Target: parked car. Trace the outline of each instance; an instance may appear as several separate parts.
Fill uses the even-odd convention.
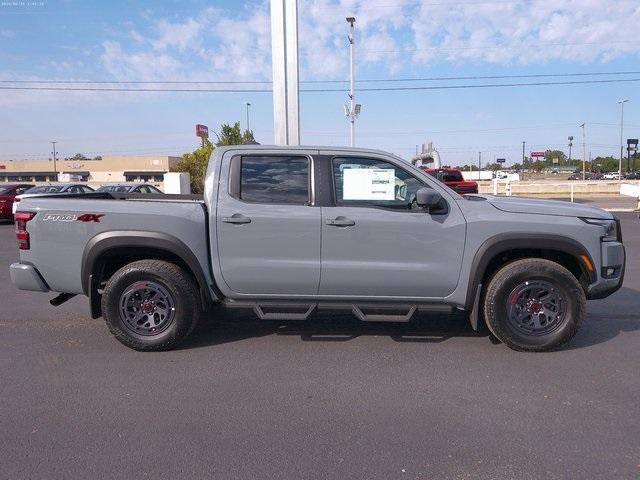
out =
[[[618,180],[619,178],[619,173],[617,172],[606,172],[608,173],[604,173],[603,178],[605,180]]]
[[[12,209],[13,215],[16,212],[18,205],[23,199],[32,197],[65,194],[73,194],[94,192],[94,189],[84,184],[68,183],[62,183],[58,184],[48,184],[46,185],[34,186],[21,194],[15,197]]]
[[[13,220],[13,208],[14,200],[17,195],[20,195],[30,188],[34,186],[33,184],[13,183],[0,185],[0,219]]]
[[[585,316],[587,299],[605,298],[621,287],[625,266],[625,253],[619,221],[609,212],[577,203],[510,197],[458,195],[428,174],[392,154],[366,149],[254,146],[217,147],[210,158],[204,196],[166,195],[142,201],[123,195],[110,198],[49,196],[25,198],[15,219],[20,261],[10,266],[11,280],[19,289],[61,293],[50,302],[57,305],[80,293],[88,296],[92,317],[104,317],[111,332],[121,343],[138,350],[172,349],[187,337],[212,303],[248,309],[264,320],[306,320],[317,309],[339,309],[351,312],[362,321],[408,322],[417,311],[446,312],[467,311],[474,330],[482,320],[496,337],[516,350],[545,351],[558,346],[573,338]]]
[[[131,193],[154,194],[163,194],[163,192],[154,186],[145,184],[135,183],[129,184],[105,185],[98,188],[95,192],[122,193]]]
[[[436,178],[453,190],[460,194],[478,194],[478,183],[474,181],[465,181],[460,170],[456,169],[448,168],[431,169],[427,168],[422,168],[423,171]]]
[[[585,172],[584,176],[584,180],[602,180],[604,177],[604,175],[600,173],[596,172]],[[583,173],[581,172],[579,173],[575,173],[568,177],[568,180],[583,180]]]

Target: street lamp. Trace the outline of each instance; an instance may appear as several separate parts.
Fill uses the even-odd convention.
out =
[[[249,117],[249,108],[251,105],[251,103],[247,101],[244,102],[244,103],[246,107],[246,130],[249,131],[250,131]]]
[[[568,139],[568,143],[569,151],[568,162],[570,166],[571,164],[571,155],[573,143],[573,136],[569,136]]]
[[[628,99],[624,99],[617,102],[621,107],[621,113],[620,136],[620,148],[619,171],[619,182],[622,178],[622,170],[623,148],[623,144],[624,110],[624,104],[630,100]]]
[[[53,156],[53,166],[56,177],[56,181],[57,179],[57,174],[58,174],[57,170],[57,166],[56,161],[57,163],[57,159],[56,155],[57,155],[56,149],[56,145],[57,141],[52,141],[53,151],[51,152]]]
[[[344,106],[345,116],[349,118],[350,126],[350,146],[355,146],[355,120],[361,112],[361,104],[355,103],[355,97],[354,84],[355,80],[354,76],[355,32],[354,24],[356,20],[354,16],[350,16],[345,18],[349,26],[349,32],[348,36],[350,56],[350,84],[348,96],[349,98],[349,103]]]

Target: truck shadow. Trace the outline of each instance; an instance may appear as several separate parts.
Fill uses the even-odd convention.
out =
[[[477,333],[471,328],[466,314],[456,313],[449,315],[420,313],[409,323],[367,323],[359,321],[347,313],[315,312],[307,321],[265,321],[257,319],[251,311],[247,311],[217,307],[197,328],[181,348],[186,349],[205,347],[274,335],[285,336],[298,336],[303,342],[347,342],[363,336],[386,336],[398,343],[440,343],[452,338],[463,337],[487,338],[493,345],[500,343],[483,324]],[[610,298],[588,303],[586,319],[576,337],[556,351],[565,351],[589,347],[610,341],[621,333],[640,330],[640,316],[636,313],[640,304],[640,292],[624,287]]]
[[[463,314],[439,315],[417,314],[410,323],[383,323],[361,322],[349,314],[324,312],[312,314],[307,321],[266,321],[257,319],[252,312],[226,309],[220,307],[199,325],[182,347],[186,349],[203,347],[274,335],[287,336],[299,336],[303,342],[347,342],[362,336],[387,336],[397,342],[428,343],[439,343],[454,337],[489,337],[489,332],[484,328],[477,332],[471,328],[467,316]]]

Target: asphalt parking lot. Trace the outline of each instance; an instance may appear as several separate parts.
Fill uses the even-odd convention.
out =
[[[9,281],[8,265],[18,258],[12,224],[0,226],[0,479],[136,478],[297,479],[354,478],[360,479],[467,478],[524,479],[555,478],[640,478],[640,261],[640,223],[633,213],[620,213],[628,258],[624,287],[608,299],[588,302],[588,317],[577,337],[563,350],[541,354],[517,353],[471,330],[464,317],[424,316],[415,325],[361,325],[346,317],[319,316],[303,324],[264,324],[238,312],[216,312],[224,321],[201,326],[182,350],[160,353],[138,353],[123,346],[110,336],[102,320],[90,320],[86,298],[76,298],[56,309],[47,303],[53,295],[16,291]]]

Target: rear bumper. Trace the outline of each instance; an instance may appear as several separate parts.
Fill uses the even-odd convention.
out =
[[[14,263],[10,265],[10,277],[13,284],[19,289],[24,290],[46,292],[50,290],[48,286],[36,268],[31,265],[19,263]]]

